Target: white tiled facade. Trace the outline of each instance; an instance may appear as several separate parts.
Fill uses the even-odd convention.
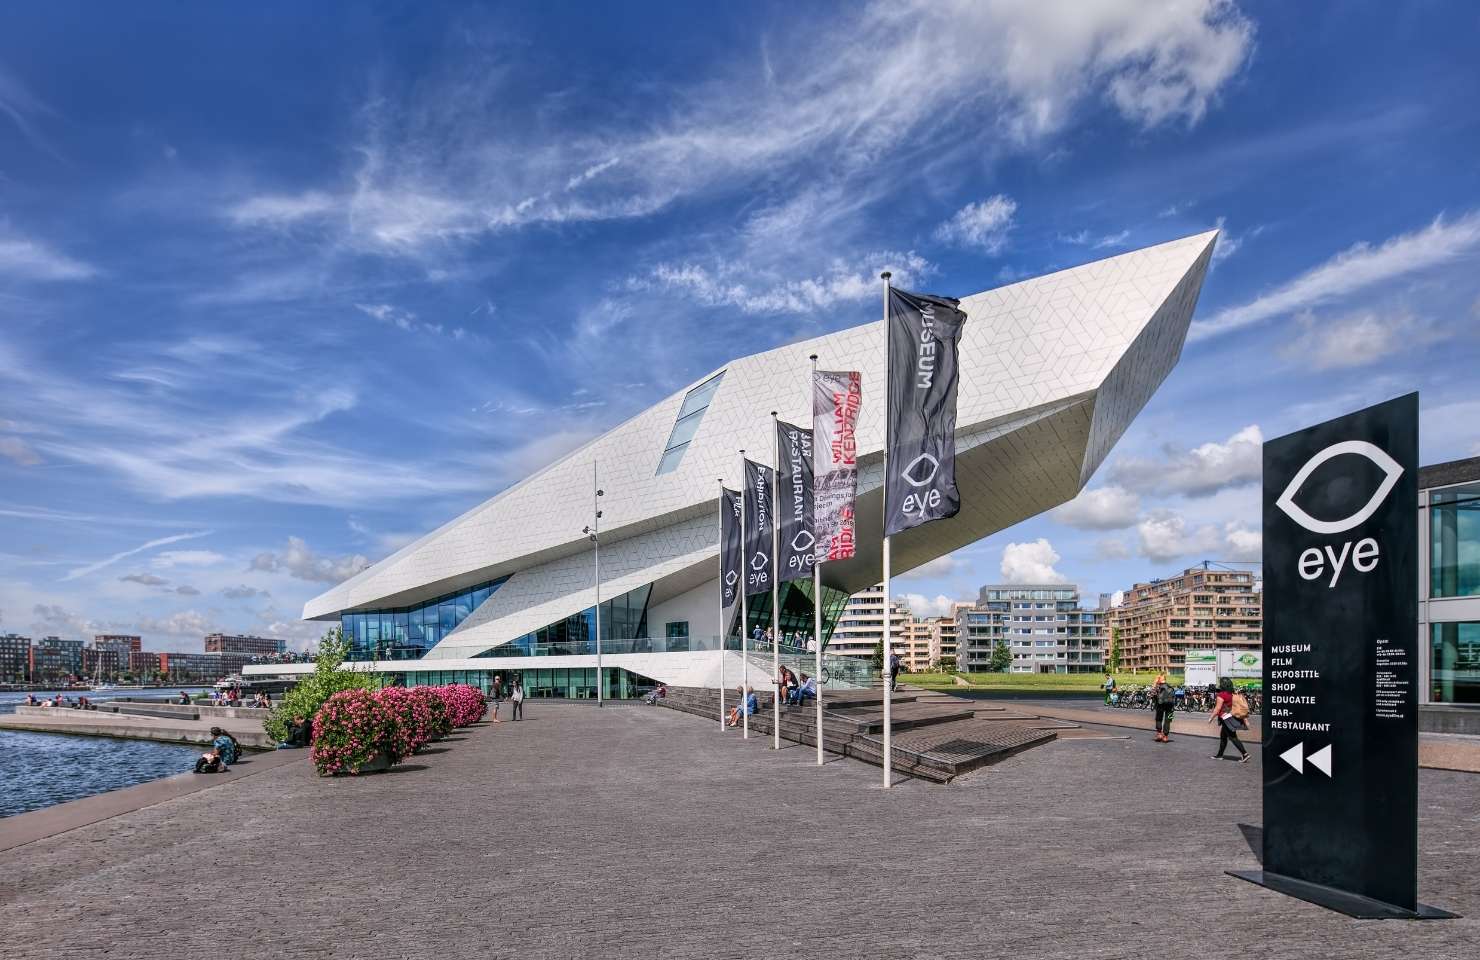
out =
[[[717,478],[739,485],[739,447],[765,462],[771,458],[771,411],[802,425],[810,421],[809,354],[818,354],[821,368],[862,370],[864,402],[857,429],[860,464],[858,555],[849,561],[822,565],[824,583],[851,594],[880,579],[880,509],[884,380],[884,324],[876,322],[732,361],[677,469],[660,475],[656,468],[688,387],[304,605],[305,619],[331,620],[348,611],[401,607],[501,577],[510,578],[426,656],[453,664],[594,605],[590,543],[580,531],[590,521],[593,462],[604,490],[601,553],[603,598],[651,583],[650,630],[680,608],[694,637],[719,634]],[[1211,231],[974,295],[961,301],[968,316],[960,346],[956,475],[963,505],[959,516],[908,531],[893,539],[893,569],[896,575],[1066,501],[1076,495],[1178,359],[1217,236]]]

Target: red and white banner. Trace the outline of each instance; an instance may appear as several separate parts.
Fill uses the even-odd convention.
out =
[[[855,553],[855,509],[858,473],[855,431],[862,401],[861,373],[857,371],[817,371],[814,380],[814,531],[817,543],[816,562],[850,559]]]

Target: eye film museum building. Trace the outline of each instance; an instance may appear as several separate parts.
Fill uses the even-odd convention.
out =
[[[810,354],[822,369],[862,371],[863,403],[856,432],[859,470],[855,558],[821,564],[824,643],[849,594],[879,582],[884,421],[884,327],[879,321],[733,360],[306,604],[304,618],[341,624],[355,662],[409,684],[467,682],[486,687],[496,673],[521,675],[529,695],[581,697],[628,697],[654,682],[717,686],[722,668],[733,684],[742,669],[738,642],[720,639],[741,629],[732,613],[720,611],[718,480],[740,486],[740,448],[764,463],[772,461],[772,410],[791,423],[811,425]],[[1081,490],[1179,358],[1217,237],[1211,231],[975,294],[960,302],[968,317],[960,342],[956,472],[962,505],[959,515],[893,537],[893,572],[902,573],[1069,500]],[[782,584],[779,600],[782,635],[813,630],[812,582]],[[602,676],[597,677],[597,597],[593,544],[583,530],[594,518],[593,474],[600,487],[600,617]],[[769,594],[752,597],[746,629],[772,623]],[[309,671],[312,664],[249,666],[248,675]]]

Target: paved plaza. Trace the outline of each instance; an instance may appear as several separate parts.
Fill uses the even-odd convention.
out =
[[[1187,736],[1163,747],[1138,731],[1104,728],[1105,738],[1055,742],[938,786],[910,780],[882,791],[877,768],[841,759],[816,768],[812,749],[791,744],[778,753],[693,716],[663,709],[532,702],[527,722],[474,727],[386,775],[323,781],[303,759],[0,852],[0,924],[8,956],[144,958],[190,954],[283,957],[587,957],[1090,958],[1207,956],[1473,958],[1480,939],[1480,775],[1430,770],[1420,772],[1421,898],[1467,917],[1444,922],[1355,921],[1222,875],[1225,869],[1258,866],[1248,841],[1260,822],[1259,765],[1209,761],[1209,741]]]

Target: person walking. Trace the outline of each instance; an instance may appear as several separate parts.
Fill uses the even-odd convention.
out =
[[[499,712],[503,697],[503,683],[501,674],[496,674],[493,679],[490,692],[492,704],[492,723],[500,723]]]
[[[1170,729],[1175,705],[1175,693],[1167,680],[1166,673],[1160,673],[1155,679],[1151,691],[1155,714],[1155,741],[1163,743],[1169,742]]]
[[[510,698],[512,703],[513,720],[518,721],[522,720],[524,693],[521,680],[517,678],[514,681],[512,691]]]
[[[895,692],[897,688],[898,676],[901,664],[901,657],[895,652],[891,650],[888,657],[887,668],[888,666],[888,688],[891,693]]]
[[[1219,682],[1214,705],[1209,722],[1217,722],[1220,727],[1219,744],[1217,752],[1211,759],[1220,760],[1224,759],[1225,750],[1230,742],[1235,746],[1241,755],[1238,762],[1246,764],[1249,760],[1248,753],[1238,736],[1238,730],[1247,729],[1246,717],[1248,713],[1247,704],[1241,694],[1235,694],[1231,678],[1224,677]],[[1238,701],[1242,701],[1242,716],[1239,716]]]

